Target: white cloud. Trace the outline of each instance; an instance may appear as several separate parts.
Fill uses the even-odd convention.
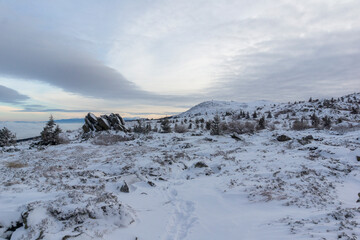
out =
[[[242,100],[257,97],[248,91],[254,87],[258,95],[267,92],[266,98],[279,98],[277,91],[269,92],[269,88],[261,86],[282,84],[289,93],[280,100],[285,100],[296,91],[298,97],[306,96],[319,90],[322,82],[342,79],[344,88],[342,92],[352,89],[358,70],[344,69],[343,65],[333,64],[337,57],[359,69],[353,57],[358,54],[360,48],[356,37],[360,28],[360,1],[303,1],[299,2],[289,1],[228,1],[154,1],[140,16],[134,13],[135,18],[118,27],[117,39],[108,55],[109,64],[117,69],[122,69],[123,73],[146,90],[161,92],[186,92],[215,94],[219,98],[239,99],[237,92],[241,92]],[[317,64],[321,71],[316,71],[316,65],[311,69],[299,66],[305,60]],[[299,91],[297,85],[301,85],[305,81],[311,81],[317,89],[310,87]],[[303,70],[295,77],[284,69]],[[334,75],[330,80],[325,68],[331,68]],[[329,88],[325,88],[324,95],[335,93]],[[345,46],[350,42],[344,41],[343,36],[351,39],[351,46]],[[274,75],[283,80],[269,79]],[[330,38],[335,41],[331,45],[327,44]],[[316,56],[319,52],[325,53],[328,55]],[[344,77],[343,71],[347,71],[347,77]],[[317,72],[317,78],[310,77]],[[285,69],[276,64],[284,64]],[[126,21],[120,17],[119,21]]]

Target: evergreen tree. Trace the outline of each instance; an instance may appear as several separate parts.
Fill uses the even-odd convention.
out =
[[[270,111],[269,110],[267,117],[268,118],[272,118],[272,115]]]
[[[211,121],[206,121],[205,126],[206,130],[211,130]]]
[[[220,135],[220,119],[219,115],[215,115],[213,121],[211,123],[211,130],[210,134],[213,135]]]
[[[331,124],[331,120],[330,117],[326,116],[322,119],[323,121],[323,126],[326,128],[330,128],[332,123]]]
[[[41,144],[44,145],[56,145],[60,143],[59,135],[62,131],[58,125],[55,122],[52,115],[51,115],[49,119],[49,120],[41,133]]]
[[[252,116],[254,120],[255,119],[257,118],[257,114],[255,110]]]
[[[161,123],[161,128],[163,133],[168,133],[172,132],[172,131],[169,120],[166,118],[162,120]]]
[[[312,126],[316,128],[320,123],[320,119],[316,116],[315,111],[311,117]]]
[[[259,119],[257,129],[261,130],[264,129],[265,129],[265,117],[264,116]]]
[[[16,142],[16,138],[15,134],[13,134],[10,130],[5,127],[4,128],[0,130],[0,147],[9,146],[14,145]]]

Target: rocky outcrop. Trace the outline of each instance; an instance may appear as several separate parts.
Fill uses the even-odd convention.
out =
[[[115,130],[122,131],[126,132],[125,123],[122,117],[118,114],[111,113],[110,115],[101,115],[100,117],[96,117],[93,113],[88,113],[85,118],[85,123],[82,128],[83,128],[84,133],[95,131]]]

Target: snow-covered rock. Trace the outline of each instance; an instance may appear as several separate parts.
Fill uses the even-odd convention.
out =
[[[110,115],[103,115],[99,117],[97,117],[93,114],[92,113],[88,113],[85,118],[85,123],[82,128],[85,134],[86,133],[93,131],[115,130],[126,131],[125,123],[122,117],[118,114],[111,113]]]

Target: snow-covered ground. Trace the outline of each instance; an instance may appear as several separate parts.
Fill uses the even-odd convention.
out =
[[[358,239],[360,235],[360,206],[358,193],[360,189],[360,162],[357,158],[360,154],[360,134],[358,114],[350,114],[350,110],[339,103],[343,110],[323,109],[317,114],[330,114],[333,119],[348,116],[343,122],[333,125],[331,129],[310,128],[299,131],[292,130],[287,123],[304,114],[302,110],[307,103],[268,105],[251,107],[264,115],[268,110],[274,114],[289,108],[295,112],[290,119],[284,114],[266,120],[270,128],[250,133],[237,135],[237,140],[225,132],[221,135],[210,135],[210,131],[202,128],[192,129],[185,133],[169,133],[129,134],[110,132],[99,133],[87,140],[82,139],[80,130],[66,133],[71,143],[41,148],[31,147],[29,142],[24,142],[13,148],[5,148],[0,154],[0,234],[1,238],[23,239],[215,239]],[[219,107],[215,110],[205,104],[206,108],[197,108],[195,114],[199,111],[200,115],[193,116],[188,112],[170,120],[178,124],[186,119],[195,124],[195,118],[211,119],[215,113],[223,114],[222,121],[232,121],[233,115],[227,116]],[[279,142],[276,137],[285,133],[292,140]],[[126,182],[129,193],[120,191]],[[149,122],[154,126],[159,123],[155,120]],[[307,141],[302,140],[311,134]]]

